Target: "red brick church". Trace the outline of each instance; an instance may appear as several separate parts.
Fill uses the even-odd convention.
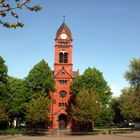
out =
[[[70,86],[74,78],[79,75],[79,72],[77,71],[73,71],[72,54],[72,43],[73,39],[72,38],[72,34],[70,30],[66,24],[64,19],[62,24],[56,33],[55,44],[54,67],[54,71],[53,76],[54,76],[56,92],[51,93],[51,128],[52,130],[63,129],[71,129],[72,125],[72,121],[69,117],[67,112],[67,108],[69,103],[69,100],[72,95],[71,91],[70,90]]]

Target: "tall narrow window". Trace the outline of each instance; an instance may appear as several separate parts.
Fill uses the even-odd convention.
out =
[[[64,53],[64,63],[68,63],[68,53]]]
[[[61,51],[59,54],[59,63],[63,63],[63,53]]]
[[[65,53],[61,52],[59,54],[59,63],[68,63],[68,53],[66,51]]]

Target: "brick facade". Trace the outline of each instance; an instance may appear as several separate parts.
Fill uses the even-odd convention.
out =
[[[55,45],[55,49],[54,68],[54,73],[55,87],[56,91],[52,93],[50,93],[51,97],[51,128],[54,129],[70,129],[72,124],[71,125],[71,120],[68,116],[67,109],[69,102],[70,96],[71,98],[70,86],[73,79],[79,73],[73,71],[72,56],[72,34],[70,30],[64,21],[56,33]]]

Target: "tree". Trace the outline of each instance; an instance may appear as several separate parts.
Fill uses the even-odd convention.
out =
[[[11,1],[7,0],[0,0],[0,18],[3,18],[9,15],[16,19],[20,18],[19,17],[19,14],[17,13],[18,11],[16,10],[22,10],[26,9],[30,11],[34,11],[37,12],[41,10],[41,7],[39,5],[31,6],[30,7],[31,0],[15,0]],[[1,24],[5,27],[10,28],[23,27],[24,25],[23,23],[19,22],[14,23],[8,22],[7,22],[0,20],[0,24]],[[32,0],[32,4],[34,1]]]
[[[49,118],[50,106],[50,101],[48,97],[43,95],[37,94],[38,95],[34,97],[27,105],[27,109],[26,118],[28,122],[32,122],[31,123],[36,130],[37,125],[40,123],[45,123],[49,122]]]
[[[114,117],[114,110],[113,110],[111,105],[105,105],[107,106],[102,106],[101,110],[100,115],[96,120],[95,123],[97,124],[95,125],[106,126],[112,125]]]
[[[33,67],[33,68],[29,73],[27,77],[26,76],[25,81],[28,87],[31,91],[33,93],[38,93],[49,94],[50,91],[54,91],[54,87],[55,83],[53,78],[53,74],[50,68],[47,63],[43,60],[41,61]]]
[[[71,86],[71,90],[74,95],[78,94],[79,92],[80,91],[84,89],[88,90],[92,90],[96,92],[94,93],[97,93],[101,100],[102,104],[105,104],[109,102],[107,101],[110,101],[112,93],[109,86],[108,87],[107,83],[104,78],[102,73],[98,70],[95,68],[89,68],[87,69],[86,69],[84,73],[80,76],[75,78]]]
[[[102,107],[103,111],[102,109],[100,116],[104,116],[104,117],[99,117],[98,122],[105,122],[107,123],[110,119],[110,122],[112,117],[113,120],[113,113],[111,114],[112,110],[110,105],[112,92],[111,92],[110,88],[104,78],[102,73],[98,70],[95,68],[90,68],[86,69],[84,73],[80,76],[75,78],[71,86],[71,90],[74,96],[75,95],[76,97],[79,96],[80,91],[86,90],[89,91],[95,91],[92,93],[96,93],[100,99],[100,100]],[[109,109],[105,114],[103,110],[108,110]],[[107,116],[108,116],[111,115],[110,118],[108,117]],[[108,121],[107,122],[107,117],[108,119]],[[111,112],[109,112],[110,110]],[[106,115],[106,118],[105,116]],[[96,124],[96,121],[95,122]]]
[[[114,119],[113,120],[114,124],[118,125],[122,123],[124,120],[124,118],[121,113],[120,106],[120,98],[118,97],[116,97],[112,99],[111,104],[112,108],[114,112]]]
[[[0,128],[6,128],[7,126],[8,115],[10,115],[7,113],[6,104],[9,96],[8,95],[8,74],[7,76],[8,69],[3,58],[0,56]]]
[[[121,96],[120,97],[120,107],[122,115],[126,118],[134,120],[137,118],[139,118],[140,120],[140,91],[137,91],[133,88],[125,88],[127,89],[123,89],[122,92]]]
[[[7,82],[7,78],[8,76],[7,75],[8,69],[6,65],[5,66],[5,62],[1,56],[0,58],[0,83],[6,83]]]
[[[4,102],[4,98],[7,98],[7,86],[8,74],[7,76],[8,69],[6,65],[5,66],[5,62],[1,56],[0,58],[0,101],[3,102]]]
[[[6,113],[6,111],[2,103],[0,103],[0,123],[2,121],[6,121],[8,118],[8,113]]]
[[[91,91],[84,90],[80,91],[78,95],[76,97],[76,104],[73,104],[72,107],[72,113],[71,113],[73,118],[78,121],[82,123],[92,123],[92,129],[94,129],[94,123],[98,118],[100,114],[101,110],[101,103],[99,97],[93,92],[95,91]]]
[[[13,77],[9,77],[8,80],[9,97],[7,101],[7,110],[8,110],[11,123],[12,125],[12,123],[15,118],[17,119],[17,124],[19,120],[22,121],[26,120],[25,119],[26,108],[26,104],[32,99],[32,95],[30,91],[29,93],[29,89],[25,86],[25,84],[24,80],[15,78]]]
[[[132,59],[129,66],[129,70],[125,72],[125,76],[126,80],[130,83],[131,86],[136,88],[140,88],[140,57],[139,59],[133,58],[135,59]]]
[[[122,114],[125,118],[130,118],[134,120],[137,118],[139,118],[140,120],[140,107],[139,109],[140,103],[140,58],[136,59],[135,57],[134,59],[132,59],[129,66],[129,70],[125,72],[125,75],[124,75],[126,79],[130,84],[130,86],[129,87],[122,90],[122,93],[120,97],[120,107]]]

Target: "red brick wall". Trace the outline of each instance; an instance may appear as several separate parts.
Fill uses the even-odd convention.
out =
[[[70,90],[70,86],[72,81],[72,47],[72,39],[68,37],[68,38],[64,40],[60,38],[61,33],[66,33],[65,29],[63,29],[60,33],[58,37],[55,41],[55,48],[54,69],[54,74],[55,84],[56,92],[52,93],[50,93],[52,101],[51,104],[51,120],[52,122],[51,127],[52,129],[56,129],[59,128],[59,123],[58,119],[60,114],[64,114],[67,115],[66,108],[67,107],[61,107],[60,108],[59,103],[64,103],[68,104],[68,102],[71,96]],[[59,53],[62,51],[66,51],[68,54],[68,63],[63,63],[65,64],[59,63]],[[66,91],[67,95],[65,98],[61,98],[59,92],[61,91]],[[67,84],[65,85],[60,85],[59,79],[60,80],[67,80]],[[62,42],[63,41],[68,42],[68,46],[60,46],[60,42]],[[67,122],[67,128],[70,128],[71,126],[71,121]],[[63,74],[64,73],[66,74]]]

